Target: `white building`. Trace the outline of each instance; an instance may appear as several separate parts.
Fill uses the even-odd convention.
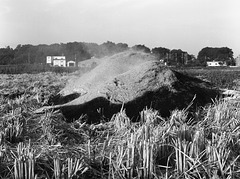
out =
[[[68,67],[75,67],[76,66],[76,62],[74,61],[68,61],[67,64]]]
[[[236,67],[237,65],[239,68],[240,64],[240,55],[235,59],[236,63]]]
[[[47,64],[51,65],[49,66],[53,66],[66,67],[67,65],[67,64],[65,56],[47,56],[47,61],[46,59]]]
[[[207,66],[215,67],[220,66],[226,66],[226,64],[224,62],[220,61],[208,61],[207,64]]]

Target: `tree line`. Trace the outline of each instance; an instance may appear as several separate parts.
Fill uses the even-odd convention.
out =
[[[5,48],[0,48],[0,65],[6,65],[29,64],[46,64],[46,56],[57,56],[64,55],[69,60],[73,60],[79,62],[88,59],[92,57],[100,58],[105,56],[109,56],[117,53],[125,51],[129,49],[140,50],[147,53],[151,53],[155,55],[160,60],[164,63],[169,65],[192,66],[202,66],[206,65],[206,62],[209,61],[216,60],[225,62],[229,65],[234,65],[233,53],[232,49],[227,47],[215,48],[207,47],[202,49],[198,54],[197,58],[193,57],[195,56],[187,53],[187,52],[180,49],[170,49],[163,47],[156,47],[152,49],[146,46],[141,44],[130,47],[125,43],[116,43],[108,41],[104,43],[99,45],[95,43],[75,42],[64,43],[47,45],[46,44],[34,45],[29,44],[25,45],[19,45],[14,49],[8,46]]]

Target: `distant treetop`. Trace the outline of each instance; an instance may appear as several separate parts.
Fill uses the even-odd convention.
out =
[[[205,47],[198,53],[198,57],[197,58],[199,62],[203,64],[207,62],[208,61],[220,61],[224,62],[228,65],[234,65],[235,61],[234,63],[233,53],[232,49],[231,49],[227,47],[219,47],[221,48],[213,47]]]

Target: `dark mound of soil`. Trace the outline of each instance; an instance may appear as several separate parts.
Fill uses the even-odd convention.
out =
[[[177,109],[182,109],[187,107],[194,97],[196,95],[192,108],[194,109],[198,106],[203,106],[209,102],[218,95],[218,91],[211,88],[210,84],[199,79],[190,77],[169,69],[156,60],[152,55],[140,52],[128,51],[104,59],[104,61],[91,71],[78,78],[79,79],[74,78],[59,94],[56,98],[55,103],[56,105],[50,108],[60,108],[64,116],[70,121],[77,119],[83,114],[87,114],[87,123],[97,123],[102,115],[109,119],[116,113],[119,112],[123,105],[126,110],[126,114],[133,120],[137,120],[140,111],[147,107],[158,110],[161,116],[165,117],[170,115],[171,110]]]

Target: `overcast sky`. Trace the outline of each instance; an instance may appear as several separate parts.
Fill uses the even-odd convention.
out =
[[[0,0],[0,47],[5,47],[9,45],[14,48],[19,44],[42,44],[63,43],[76,41],[79,42],[94,42],[100,44],[107,41],[111,41],[117,43],[121,42],[126,43],[130,46],[138,44],[143,44],[151,48],[156,47],[165,47],[171,49],[181,49],[195,55],[203,48],[207,46],[212,47],[227,47],[232,48],[235,56],[240,55],[240,0]]]

